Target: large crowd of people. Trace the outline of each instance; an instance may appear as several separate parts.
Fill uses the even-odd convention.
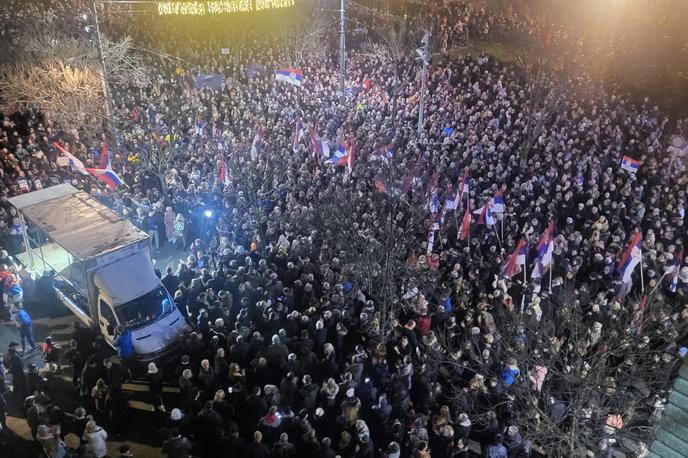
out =
[[[417,130],[421,77],[410,78],[397,91],[394,74],[374,54],[352,51],[348,55],[346,99],[340,98],[337,55],[329,52],[297,63],[304,75],[301,87],[275,80],[273,72],[288,62],[278,41],[249,30],[235,40],[228,57],[217,43],[179,25],[174,31],[136,28],[137,40],[151,46],[160,38],[184,60],[147,56],[153,82],[146,88],[113,87],[119,138],[107,141],[74,138],[37,111],[3,114],[0,136],[0,192],[4,198],[66,181],[86,191],[149,234],[153,256],[168,244],[185,257],[178,265],[161,266],[161,280],[190,324],[180,339],[180,357],[171,364],[153,362],[143,369],[160,428],[167,436],[159,450],[168,457],[467,457],[476,452],[491,458],[528,456],[551,449],[545,431],[566,437],[574,422],[580,430],[558,456],[580,447],[595,456],[611,456],[627,429],[656,425],[672,377],[686,353],[688,266],[683,266],[687,167],[665,150],[668,133],[688,134],[688,122],[670,120],[651,102],[636,103],[603,91],[583,74],[542,71],[549,102],[540,106],[521,69],[484,56],[434,61],[428,69],[424,124]],[[51,399],[40,368],[24,367],[17,341],[3,358],[17,396],[28,397],[25,413],[31,432],[47,457],[106,456],[108,435],[127,438],[128,402],[121,384],[132,379],[129,345],[117,345],[118,356],[93,331],[77,326],[67,346],[58,352],[50,341],[42,346],[49,372],[68,370],[83,406],[68,416]],[[379,297],[361,277],[384,280],[352,241],[362,233],[377,240],[396,239],[389,249],[407,266],[394,271],[403,290]],[[447,47],[466,39],[465,29],[486,33],[508,21],[450,3],[438,23]],[[15,210],[5,201],[0,209],[1,273],[6,290],[16,282],[21,268],[11,257],[22,251],[24,241]],[[59,163],[56,141],[87,165],[99,164],[103,153],[128,186],[114,189]],[[494,225],[473,221],[467,237],[461,228],[466,208],[481,209],[501,189],[505,204]],[[547,275],[531,279],[539,239],[550,223],[554,226],[552,260]],[[635,232],[642,234],[642,261],[627,283],[620,278],[619,261]],[[328,141],[332,152],[345,142],[352,159],[343,165],[327,165],[311,137]],[[190,61],[226,77],[221,88],[196,88]],[[521,238],[527,242],[525,273],[505,278],[504,267]],[[596,372],[606,381],[583,401],[567,387],[584,387],[586,375]],[[18,303],[8,298],[7,309],[26,337],[32,320]],[[163,151],[168,163],[161,174],[147,167],[145,154]],[[623,155],[641,161],[636,172],[619,167]],[[634,431],[637,457],[649,438]],[[402,64],[420,70],[420,63],[410,55]],[[167,383],[180,388],[178,397],[162,390]],[[0,385],[0,413],[8,396]],[[121,446],[119,456],[132,456],[128,445]],[[247,76],[247,65],[263,70]]]

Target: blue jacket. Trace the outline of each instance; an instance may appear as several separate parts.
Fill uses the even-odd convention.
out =
[[[26,311],[26,310],[21,309],[16,315],[16,319],[18,323],[22,326],[26,327],[30,327],[32,325],[32,321],[29,315]]]
[[[118,351],[118,355],[123,358],[126,358],[132,355],[134,352],[132,340],[132,334],[130,330],[124,330],[114,341],[114,345]]]

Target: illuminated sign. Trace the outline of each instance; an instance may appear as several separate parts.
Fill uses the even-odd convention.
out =
[[[165,1],[157,3],[159,15],[204,15],[208,14],[212,15],[243,12],[260,11],[274,9],[293,7],[296,0],[209,0],[207,1]]]

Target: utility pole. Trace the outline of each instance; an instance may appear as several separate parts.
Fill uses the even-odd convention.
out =
[[[423,63],[421,91],[420,98],[417,132],[420,137],[423,128],[424,114],[425,96],[427,81],[427,66],[429,62],[429,43],[430,33],[426,31],[422,40],[423,47],[416,50],[420,57]]]
[[[346,69],[346,58],[345,35],[345,0],[340,0],[340,92],[341,102],[343,105],[345,98],[345,91]]]
[[[105,106],[107,121],[107,126],[114,138],[117,152],[119,152],[119,140],[117,130],[113,116],[113,106],[110,89],[107,78],[107,71],[104,56],[102,41],[99,24],[98,13],[98,0],[93,0],[93,12],[99,57],[101,66],[101,81],[105,98]]]

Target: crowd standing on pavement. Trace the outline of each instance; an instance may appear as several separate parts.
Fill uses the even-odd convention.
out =
[[[604,93],[583,75],[549,76],[548,84],[557,85],[557,114],[542,128],[523,162],[522,144],[527,143],[534,106],[519,69],[485,56],[438,61],[429,68],[422,134],[417,133],[420,78],[405,80],[398,97],[393,97],[394,73],[369,54],[353,51],[349,55],[346,102],[340,102],[335,53],[299,62],[305,78],[301,88],[274,80],[270,70],[247,77],[248,64],[272,70],[286,65],[278,42],[247,32],[223,61],[216,44],[181,28],[167,33],[166,46],[226,78],[220,89],[195,88],[192,69],[165,59],[149,58],[154,82],[144,89],[115,88],[116,116],[127,120],[117,144],[108,144],[111,166],[129,186],[113,190],[58,164],[56,141],[87,164],[97,164],[105,150],[101,141],[88,145],[44,119],[40,111],[4,114],[0,128],[0,193],[4,198],[24,192],[17,182],[25,177],[46,187],[66,180],[88,192],[150,235],[153,255],[167,244],[186,258],[177,265],[161,266],[161,280],[190,322],[181,339],[181,356],[171,365],[154,362],[144,368],[149,398],[166,438],[160,447],[165,456],[328,457],[469,457],[472,442],[486,458],[531,456],[534,432],[519,430],[511,402],[518,386],[557,384],[556,370],[577,371],[598,351],[602,332],[619,332],[615,324],[626,311],[638,312],[642,273],[654,312],[645,316],[644,328],[664,330],[646,336],[638,329],[636,345],[652,347],[651,369],[669,376],[686,353],[688,267],[683,265],[687,169],[664,150],[666,133],[688,134],[688,121],[669,122],[658,107]],[[131,346],[120,328],[116,355],[95,332],[76,324],[64,349],[48,341],[41,346],[47,368],[25,367],[21,357],[34,349],[31,318],[16,290],[22,268],[13,258],[24,244],[15,209],[5,203],[0,209],[0,276],[3,280],[5,309],[19,332],[4,356],[4,367],[11,376],[14,395],[26,402],[24,415],[46,457],[106,456],[109,437],[127,438],[130,405],[123,385],[132,379]],[[355,228],[377,227],[371,217],[390,190],[381,190],[374,180],[388,160],[413,175],[401,193],[409,196],[434,189],[440,202],[451,202],[467,176],[469,205],[475,210],[502,189],[507,211],[498,216],[502,232],[474,223],[466,240],[459,232],[465,206],[453,210],[429,242],[430,209],[406,255],[413,269],[434,271],[435,281],[411,285],[416,293],[392,319],[392,335],[380,333],[380,301],[355,282],[357,268],[314,217],[328,200],[355,194],[359,200],[350,214],[341,214]],[[545,348],[564,354],[565,368],[547,367],[502,355],[505,325],[524,313],[537,323],[569,319],[557,308],[565,294],[573,294],[589,339],[581,346],[570,345],[570,332],[557,328]],[[550,222],[554,226],[552,275],[533,280],[503,279],[503,266],[522,237],[534,248]],[[505,24],[462,4],[441,21],[447,46],[466,39],[466,28],[484,34]],[[342,167],[323,164],[308,135],[294,142],[297,120],[335,148],[347,139],[356,145],[355,161]],[[44,378],[61,371],[63,364],[71,370],[73,387],[83,406],[68,414],[52,401]],[[630,284],[619,280],[617,264],[634,232],[641,232],[643,261]],[[240,173],[258,176],[272,162],[284,168],[258,187],[260,210],[252,208]],[[175,149],[162,178],[143,167],[143,148]],[[587,444],[597,456],[612,456],[614,428],[604,442]],[[568,399],[554,399],[542,410],[565,419]],[[643,163],[634,174],[618,167],[625,154]],[[590,418],[590,429],[601,429],[618,415]],[[394,144],[394,154],[384,162],[375,157],[382,146]],[[141,41],[152,45],[162,31],[139,31]],[[541,338],[522,329],[513,345]],[[643,401],[651,405],[666,393],[649,393]],[[622,363],[632,360],[634,347],[617,356]],[[171,383],[180,393],[172,397],[163,388]],[[223,161],[230,169],[227,180],[218,170]],[[4,423],[4,393],[0,398],[0,425]],[[2,457],[11,452],[2,433]],[[614,367],[611,383],[624,383]],[[411,55],[403,64],[421,68]],[[679,262],[675,280],[667,274]],[[119,456],[133,456],[124,444]]]

